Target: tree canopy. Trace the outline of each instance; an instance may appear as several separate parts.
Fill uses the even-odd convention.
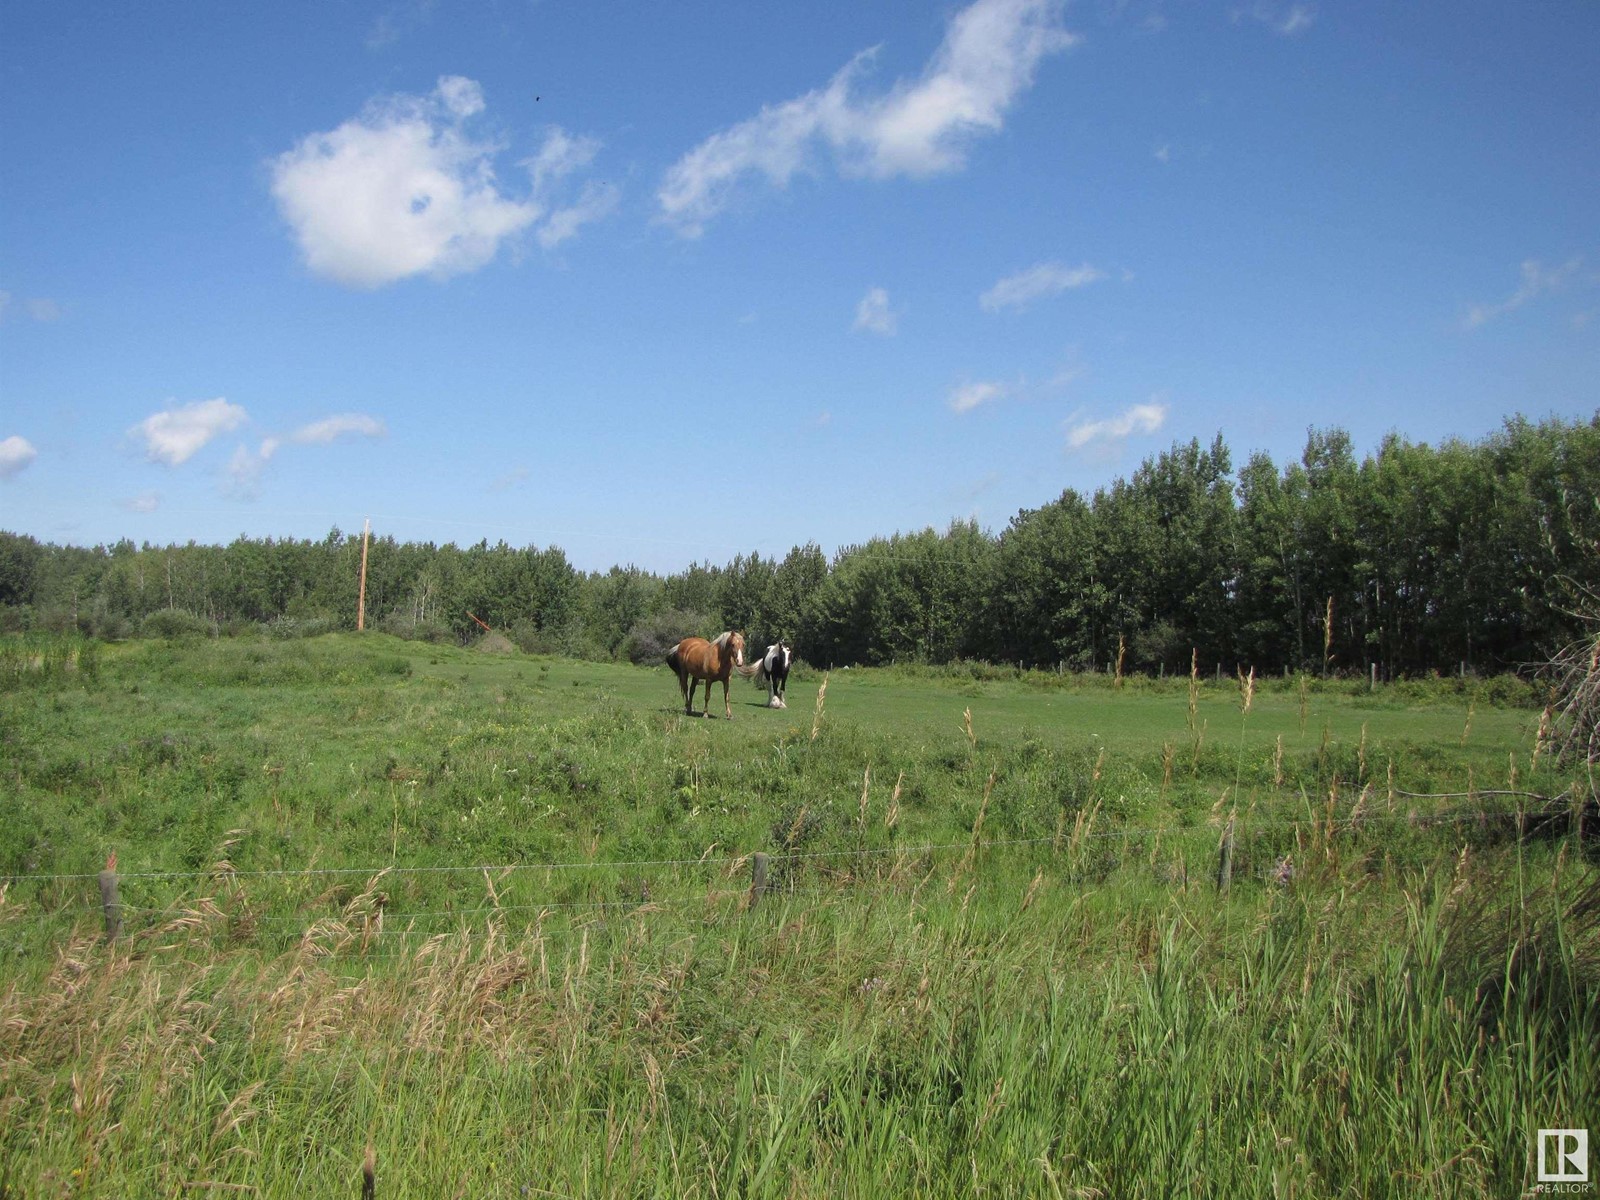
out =
[[[1283,465],[1253,453],[1236,472],[1224,438],[1175,444],[1088,498],[1070,489],[991,534],[972,521],[871,539],[827,557],[815,543],[794,547],[781,559],[741,553],[726,565],[694,564],[665,578],[630,565],[594,573],[576,571],[559,548],[403,543],[381,536],[370,546],[367,623],[405,636],[468,639],[483,621],[532,649],[601,657],[636,656],[680,625],[699,621],[698,634],[743,628],[753,646],[786,637],[815,665],[980,658],[1038,666],[1105,667],[1122,654],[1127,670],[1187,670],[1191,654],[1226,667],[1365,671],[1374,665],[1387,677],[1464,667],[1492,671],[1544,660],[1577,634],[1574,599],[1600,590],[1600,419],[1511,421],[1490,437],[1430,446],[1392,435],[1362,460],[1342,429],[1311,429],[1300,459]],[[175,612],[220,632],[244,626],[346,628],[355,625],[361,538],[334,529],[322,541],[242,537],[227,545],[59,546],[0,531],[0,628],[68,629],[111,638],[168,628]]]

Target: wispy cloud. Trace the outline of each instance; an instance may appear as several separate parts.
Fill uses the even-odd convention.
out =
[[[147,459],[174,467],[184,463],[216,437],[239,427],[247,418],[246,410],[222,397],[167,409],[151,415],[128,431],[131,436],[142,442]]]
[[[434,0],[402,0],[379,13],[365,39],[368,50],[381,50],[393,45],[406,36],[421,28],[431,20],[435,7]]]
[[[979,303],[984,310],[994,312],[1006,308],[1023,309],[1035,301],[1055,295],[1067,290],[1083,287],[1106,278],[1106,272],[1087,264],[1071,268],[1057,262],[1044,262],[1000,280],[980,296]]]
[[[137,513],[148,513],[156,511],[160,507],[161,497],[159,492],[149,491],[122,501],[120,506],[127,511]]]
[[[576,235],[583,226],[600,220],[610,215],[616,208],[620,200],[620,191],[612,184],[591,182],[585,184],[577,201],[569,206],[555,209],[544,219],[537,232],[537,238],[543,248],[550,249]]]
[[[954,413],[961,414],[969,412],[982,405],[1000,400],[1008,394],[1008,389],[1004,384],[990,381],[978,381],[959,386],[953,390],[948,399],[948,406]]]
[[[285,436],[270,436],[263,439],[254,451],[242,445],[235,450],[228,467],[228,490],[235,495],[252,499],[259,491],[260,481],[267,465],[285,445],[325,445],[344,438],[355,437],[378,438],[386,435],[386,425],[379,419],[365,414],[351,413],[331,416],[302,426]]]
[[[598,144],[551,129],[538,155],[523,164],[532,176],[526,196],[507,195],[496,179],[493,162],[502,145],[473,138],[467,127],[486,108],[482,90],[474,80],[446,75],[427,96],[404,95],[373,102],[362,114],[327,132],[310,134],[271,163],[272,192],[311,272],[352,288],[372,289],[420,274],[440,279],[477,270],[492,260],[504,242],[533,227],[546,248],[561,242],[615,207],[616,191],[608,185],[590,185],[573,205],[558,207],[551,201],[554,186],[591,162]]]
[[[1299,2],[1285,3],[1280,0],[1257,0],[1251,7],[1235,9],[1232,16],[1236,22],[1247,17],[1260,23],[1281,36],[1294,36],[1302,33],[1313,24],[1317,16],[1317,9],[1313,4]]]
[[[598,139],[571,136],[557,126],[547,130],[545,141],[537,155],[525,164],[532,175],[534,201],[542,206],[552,203],[550,197],[563,181],[590,166],[600,147]],[[609,183],[588,181],[574,203],[552,209],[541,221],[537,234],[541,246],[550,249],[576,235],[582,226],[604,218],[617,208],[620,198],[620,190]]]
[[[503,474],[492,481],[488,486],[488,490],[492,493],[504,492],[520,485],[528,480],[531,474],[527,467],[517,467]]]
[[[882,179],[895,176],[923,177],[962,168],[970,140],[1000,130],[1007,111],[1031,84],[1040,60],[1076,42],[1059,23],[1060,0],[978,0],[952,18],[943,42],[918,79],[898,82],[879,95],[858,94],[876,53],[866,50],[848,62],[825,86],[788,101],[763,108],[759,114],[709,137],[670,168],[657,194],[663,219],[685,236],[699,236],[706,222],[725,208],[736,185],[749,176],[762,176],[773,186],[784,187],[796,173],[811,169],[819,147],[831,153],[841,173]]]
[[[331,416],[301,427],[289,435],[289,441],[302,445],[326,444],[347,436],[356,436],[373,438],[385,436],[386,426],[382,420],[365,414],[348,413]]]
[[[1094,444],[1104,444],[1123,441],[1136,434],[1150,434],[1162,428],[1169,412],[1169,404],[1153,398],[1150,402],[1133,406],[1116,416],[1100,420],[1082,421],[1069,424],[1067,431],[1067,446],[1069,450],[1079,450]]]
[[[53,322],[61,317],[61,307],[56,301],[46,298],[31,298],[19,300],[9,292],[0,290],[0,321],[9,320],[14,314],[19,312],[28,319],[43,323]]]
[[[873,287],[858,302],[853,330],[870,332],[883,336],[893,336],[897,331],[898,314],[890,308],[888,293],[883,287]]]
[[[37,458],[37,449],[26,439],[18,435],[12,435],[0,440],[0,479],[12,478],[27,468]]]
[[[1579,256],[1559,266],[1546,268],[1537,260],[1526,260],[1520,265],[1521,283],[1509,296],[1497,303],[1478,304],[1471,307],[1462,322],[1465,329],[1474,329],[1522,307],[1541,295],[1560,289],[1579,271],[1582,261]]]

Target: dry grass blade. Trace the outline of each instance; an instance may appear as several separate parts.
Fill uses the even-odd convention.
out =
[[[1551,684],[1552,702],[1541,719],[1536,747],[1547,744],[1559,765],[1581,764],[1592,769],[1600,758],[1600,618],[1589,617],[1597,627],[1592,633],[1562,649],[1544,668],[1542,672]]]
[[[825,699],[829,676],[826,672],[819,688],[815,705],[813,720],[810,736],[810,741],[815,742],[820,732],[824,714],[825,704]]]

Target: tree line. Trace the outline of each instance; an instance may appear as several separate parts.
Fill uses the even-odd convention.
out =
[[[576,570],[559,548],[416,543],[378,536],[369,546],[366,609],[368,626],[411,637],[468,641],[488,625],[532,651],[647,661],[683,634],[743,628],[755,646],[786,636],[813,665],[939,663],[975,659],[1071,669],[1188,672],[1191,661],[1259,670],[1380,671],[1385,678],[1465,668],[1491,672],[1543,660],[1582,631],[1580,612],[1600,590],[1600,418],[1584,421],[1512,419],[1490,437],[1429,446],[1392,435],[1362,459],[1342,429],[1311,429],[1300,459],[1281,466],[1259,451],[1236,470],[1224,441],[1177,443],[1091,496],[1069,490],[991,534],[969,520],[845,547],[829,559],[815,543],[794,547],[781,559],[753,553],[663,576],[630,566],[589,573]],[[362,537],[334,529],[322,540],[240,538],[229,544],[59,546],[0,531],[0,629],[72,629],[103,638],[193,630],[226,633],[258,626],[286,634],[355,627]]]

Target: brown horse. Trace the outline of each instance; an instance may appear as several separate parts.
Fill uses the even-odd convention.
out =
[[[723,684],[726,718],[732,718],[729,690],[730,673],[735,670],[745,677],[754,675],[756,668],[744,665],[744,638],[740,632],[728,631],[709,641],[698,637],[685,637],[666,655],[666,663],[676,671],[684,698],[686,714],[693,715],[692,700],[695,687],[704,680],[704,716],[708,717],[712,682],[719,681]]]

